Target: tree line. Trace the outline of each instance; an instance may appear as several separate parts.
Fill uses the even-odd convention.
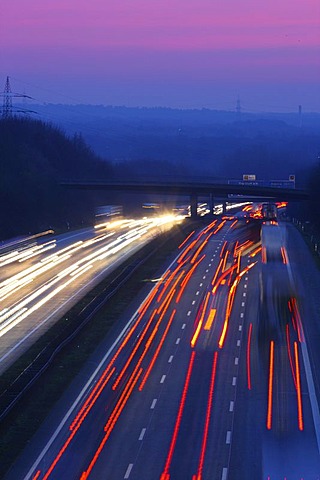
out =
[[[0,120],[0,240],[22,234],[33,233],[51,228],[58,229],[73,228],[93,223],[95,206],[110,203],[126,203],[132,207],[143,200],[139,197],[128,197],[114,193],[68,190],[60,185],[62,181],[75,180],[79,181],[144,178],[160,179],[184,177],[202,177],[206,179],[237,177],[241,179],[243,173],[258,173],[259,180],[268,169],[278,173],[276,166],[284,171],[289,157],[293,160],[291,173],[296,174],[298,186],[310,189],[310,201],[293,206],[295,214],[311,221],[320,228],[320,163],[316,163],[318,141],[313,134],[301,134],[290,131],[280,135],[257,138],[249,145],[244,143],[245,124],[238,126],[239,131],[230,133],[229,142],[233,148],[217,163],[213,155],[212,162],[191,161],[193,157],[198,158],[199,152],[194,151],[194,145],[188,135],[184,134],[184,145],[189,147],[190,161],[186,162],[178,155],[168,158],[164,154],[157,157],[144,156],[142,143],[140,158],[129,158],[125,161],[111,162],[98,156],[86,143],[80,133],[67,135],[59,128],[51,124],[29,118],[14,117]],[[221,145],[221,138],[211,139],[203,138],[202,148],[209,159],[214,150],[212,146],[215,142],[216,148],[223,148],[228,140],[224,129],[225,137]],[[287,148],[288,138],[292,147]],[[175,145],[169,144],[173,151]]]

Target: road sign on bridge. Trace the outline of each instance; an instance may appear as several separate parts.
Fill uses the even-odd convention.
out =
[[[248,187],[246,186],[261,187],[283,188],[285,188],[285,189],[289,188],[295,189],[295,180],[293,179],[294,180],[288,179],[290,180],[273,180],[269,181],[261,180],[228,180],[228,184],[231,185],[243,186]]]

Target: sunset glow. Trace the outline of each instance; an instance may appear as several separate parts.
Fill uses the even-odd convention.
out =
[[[134,2],[130,0],[57,1],[31,0],[26,3],[22,0],[4,0],[1,5],[6,18],[1,29],[1,79],[8,75],[16,80],[18,89],[27,89],[34,97],[62,103],[61,95],[73,97],[81,103],[150,105],[226,107],[239,93],[253,108],[269,101],[271,109],[277,106],[289,109],[302,102],[311,111],[314,103],[320,109],[320,101],[316,83],[320,73],[319,46],[319,27],[320,7],[317,1],[242,1],[214,2],[207,0],[138,0]],[[41,92],[35,87],[48,88],[50,93]],[[198,86],[199,92],[193,90]]]

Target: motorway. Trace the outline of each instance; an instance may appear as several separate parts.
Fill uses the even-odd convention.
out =
[[[180,219],[168,216],[164,217],[135,220],[120,220],[106,223],[99,228],[89,228],[56,236],[52,235],[30,237],[27,241],[22,241],[8,245],[4,244],[0,250],[0,300],[1,304],[0,317],[0,374],[57,320],[109,273],[163,230],[169,228]]]
[[[243,220],[216,220],[200,231],[193,232],[180,247],[177,256],[139,307],[126,322],[117,338],[92,359],[92,368],[83,372],[81,388],[72,387],[53,414],[8,474],[7,479],[42,480],[53,479],[206,480],[320,480],[320,454],[319,379],[317,373],[319,354],[312,336],[314,331],[312,311],[306,308],[308,293],[303,284],[297,282],[297,256],[292,245],[292,232],[284,223],[270,222],[262,226],[262,244],[257,224]]]

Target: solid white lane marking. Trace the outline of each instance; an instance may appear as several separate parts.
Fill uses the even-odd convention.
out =
[[[168,360],[168,363],[171,363],[173,359],[173,355],[171,355]]]
[[[226,440],[226,444],[230,444],[231,440],[231,431],[227,431]]]
[[[128,479],[130,475],[131,471],[133,467],[133,464],[129,464],[125,474],[124,479]]]
[[[186,325],[185,323],[182,325],[182,329],[185,329]]]
[[[235,386],[236,384],[237,378],[235,377],[233,377],[232,384],[232,386]]]
[[[177,338],[176,343],[177,344],[181,343],[180,342],[180,338]]]
[[[157,399],[154,399],[152,402],[150,409],[154,409],[157,402]]]
[[[241,342],[239,339],[237,342],[237,346],[240,347],[241,343]]]
[[[222,471],[222,475],[221,480],[227,480],[227,478],[228,470],[225,466]]]
[[[164,383],[166,376],[167,375],[162,375],[160,382],[161,384]]]
[[[234,361],[235,365],[238,365],[239,359],[238,357],[235,357],[235,363]]]
[[[310,362],[308,353],[306,343],[302,342],[301,346],[303,361],[306,374],[307,382],[308,387],[311,406],[313,417],[314,425],[316,433],[319,454],[320,452],[320,416],[318,403],[312,374]],[[303,334],[304,336],[304,331]]]
[[[193,300],[192,303],[193,306],[195,304],[195,300]]]
[[[190,316],[191,315],[191,311],[188,311],[187,316]]]
[[[242,331],[242,325],[239,325],[239,331]]]
[[[234,408],[234,401],[230,401],[229,411],[232,412],[233,412]]]
[[[139,438],[140,441],[143,440],[144,436],[146,432],[146,428],[143,428],[141,431]]]
[[[198,292],[197,290],[196,295],[199,295],[199,291]]]
[[[320,452],[320,413],[313,379],[307,346],[306,342],[301,342],[301,348],[302,354],[304,367],[306,374],[307,383],[313,418],[314,425],[315,429],[319,454]],[[291,284],[294,284],[293,276],[291,268],[290,263],[286,266],[288,266],[288,272],[290,279]],[[304,330],[302,324],[301,327],[303,336],[304,338]]]

